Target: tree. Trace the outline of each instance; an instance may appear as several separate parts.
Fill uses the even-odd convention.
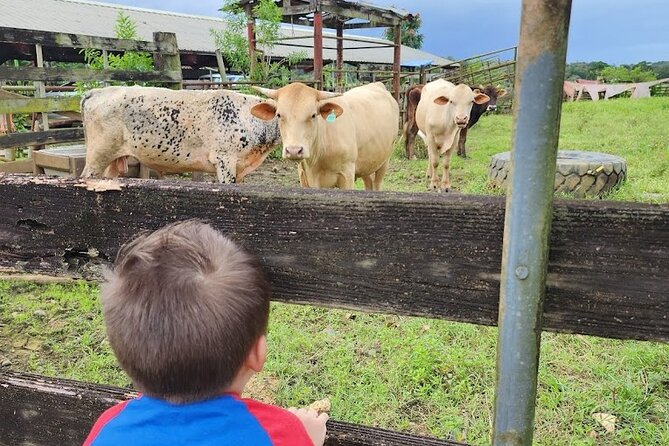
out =
[[[401,44],[412,48],[421,49],[423,42],[423,35],[419,31],[422,24],[422,20],[419,14],[417,14],[410,20],[401,21]],[[385,39],[394,42],[395,36],[395,29],[392,27],[388,27],[385,31],[384,35]]]
[[[295,64],[306,58],[306,52],[293,52],[288,57],[276,62],[272,62],[271,51],[281,38],[280,27],[282,16],[280,7],[272,0],[260,0],[253,8],[253,13],[256,18],[255,27],[256,43],[258,50],[255,55],[256,59],[253,72],[250,72],[249,43],[245,35],[247,18],[244,12],[234,0],[225,0],[223,7],[219,9],[224,15],[226,26],[222,31],[211,29],[210,31],[214,39],[216,47],[221,50],[226,60],[231,64],[230,68],[234,71],[245,73],[253,80],[264,81],[271,85],[281,85],[286,83],[290,77],[289,65]]]
[[[613,66],[604,68],[600,73],[600,77],[607,83],[641,82],[656,80],[655,72],[644,69],[643,65],[633,67],[621,65],[622,66],[614,67]]]

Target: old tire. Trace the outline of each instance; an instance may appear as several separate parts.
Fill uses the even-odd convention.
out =
[[[569,193],[579,198],[592,197],[600,197],[624,181],[626,177],[626,162],[623,158],[608,154],[595,152],[575,151],[558,151],[554,188],[557,193]],[[489,168],[489,182],[492,186],[506,189],[507,181],[510,177],[511,164],[510,159],[510,152],[505,152],[493,155]]]

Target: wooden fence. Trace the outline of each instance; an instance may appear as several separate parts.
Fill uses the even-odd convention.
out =
[[[33,273],[98,280],[102,266],[112,263],[119,247],[139,230],[154,230],[168,223],[187,218],[204,218],[258,255],[270,276],[277,301],[404,315],[417,315],[492,326],[497,322],[504,213],[504,197],[303,190],[166,181],[121,180],[121,191],[90,192],[77,180],[36,178],[0,174],[0,196],[5,197],[0,220],[0,271]],[[561,201],[555,203],[543,320],[545,330],[626,339],[669,341],[669,206],[599,201]],[[128,395],[127,390],[7,373],[0,375],[0,417],[8,422],[0,424],[0,438],[12,444],[80,444],[98,413]],[[328,445],[438,445],[456,444],[345,424],[332,421]]]
[[[34,66],[0,66],[0,82],[34,82],[35,97],[31,98],[0,89],[0,115],[23,113],[42,113],[40,131],[8,134],[0,136],[0,150],[5,150],[7,162],[0,163],[0,172],[32,172],[32,160],[13,161],[15,148],[19,147],[82,141],[84,136],[82,128],[50,129],[47,114],[51,112],[79,112],[79,98],[75,96],[55,97],[46,97],[46,84],[58,82],[97,81],[108,82],[113,81],[156,82],[179,88],[182,80],[181,64],[175,33],[154,32],[154,41],[150,42],[51,32],[0,27],[0,42],[33,46],[35,50]],[[105,69],[99,70],[76,68],[44,67],[43,48],[87,48],[101,50],[107,67],[106,60],[109,52],[141,51],[153,53],[155,70],[146,72]]]

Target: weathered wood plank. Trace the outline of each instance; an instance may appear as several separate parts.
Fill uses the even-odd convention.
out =
[[[136,396],[132,390],[67,380],[43,377],[34,375],[6,372],[0,374],[0,417],[3,421],[0,425],[0,445],[67,446],[78,446],[82,444],[96,419],[103,411],[119,402]],[[366,445],[393,446],[405,445],[410,446],[456,446],[461,444],[356,425],[330,420],[328,424],[328,438],[325,445],[332,446],[362,446]]]
[[[181,71],[151,71],[145,72],[126,70],[96,70],[84,68],[51,68],[29,67],[0,67],[0,80],[13,81],[33,81],[56,82],[89,81],[124,81],[147,82],[181,82]]]
[[[276,300],[388,313],[426,316],[494,326],[497,316],[505,199],[496,197],[419,193],[414,194],[278,189],[171,181],[123,180],[123,191],[98,194],[73,186],[77,181],[0,175],[0,196],[5,197],[0,218],[0,265],[28,272],[62,275],[73,274],[96,280],[99,266],[112,260],[121,244],[140,230],[159,228],[168,222],[189,218],[205,218],[258,254],[270,274]],[[545,330],[588,334],[606,337],[669,341],[669,206],[599,201],[557,201],[555,206],[544,321]]]
[[[0,27],[0,42],[34,44],[40,44],[49,47],[89,48],[112,51],[127,51],[160,52],[172,54],[178,53],[178,47],[168,42],[162,42],[158,44],[151,42],[135,40],[119,39],[95,36],[53,32],[32,30],[4,27]]]
[[[40,144],[51,144],[65,142],[79,141],[84,139],[84,131],[82,127],[57,129],[45,131],[13,133],[0,136],[0,149],[33,145]]]
[[[0,172],[7,173],[27,173],[32,172],[33,168],[31,159],[24,159],[20,160],[3,162],[0,162]]]
[[[71,96],[69,97],[29,98],[0,100],[0,114],[19,113],[32,113],[43,112],[66,111],[79,111],[80,96]]]

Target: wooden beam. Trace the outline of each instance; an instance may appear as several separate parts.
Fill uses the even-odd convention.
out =
[[[400,89],[401,55],[401,24],[394,25],[394,40],[393,63],[393,80],[392,84],[393,88],[393,92],[392,93],[396,101],[399,103]]]
[[[168,43],[157,45],[152,42],[133,40],[108,38],[96,36],[63,33],[31,30],[5,27],[0,27],[0,42],[7,43],[21,43],[33,45],[38,44],[49,47],[89,48],[112,51],[131,51],[160,52],[172,54],[178,53],[178,47]]]
[[[306,15],[315,12],[316,8],[311,5],[302,5],[300,6],[283,6],[281,9],[282,15],[285,16]]]
[[[336,81],[337,91],[343,87],[342,77],[342,72],[344,60],[343,51],[344,51],[343,30],[343,22],[337,22],[336,31],[336,38],[337,36],[336,45]]]
[[[135,397],[136,393],[131,389],[121,388],[27,374],[0,372],[0,417],[3,421],[0,425],[0,437],[2,444],[44,446],[56,445],[63,446],[78,446],[82,444],[97,418],[108,408],[120,402]],[[328,434],[325,446],[402,446],[465,446],[459,443],[406,434],[330,420],[327,425]]]
[[[489,325],[497,322],[504,210],[504,197],[441,194],[289,189],[171,181],[149,182],[121,179],[122,191],[97,194],[75,186],[78,181],[66,179],[35,179],[0,175],[0,196],[4,197],[0,222],[0,267],[12,267],[24,272],[64,276],[73,274],[97,280],[96,265],[112,262],[120,245],[139,230],[151,230],[183,218],[205,218],[258,255],[272,279],[275,300],[395,314],[424,316]],[[554,207],[544,318],[545,330],[618,338],[669,341],[669,205],[598,201],[557,201]],[[99,253],[96,257],[88,257],[89,248]]]
[[[80,96],[71,96],[69,97],[26,98],[16,99],[10,99],[0,100],[0,115],[12,113],[32,113],[43,112],[66,111],[79,111]]]
[[[27,67],[0,67],[0,80],[17,81],[70,82],[74,80],[81,81],[132,81],[155,82],[180,82],[181,78],[181,70],[175,71],[154,71],[146,72],[122,70],[95,70],[83,68],[49,68]]]
[[[249,73],[250,77],[253,75],[256,63],[256,49],[255,19],[251,5],[247,3],[245,6],[245,11],[247,18],[247,36],[249,56]]]
[[[32,159],[22,159],[20,160],[15,160],[4,162],[0,162],[0,172],[12,174],[17,173],[33,173],[33,163]]]
[[[322,14],[319,10],[314,13],[314,21],[313,52],[314,56],[313,71],[313,77],[316,84],[316,89],[323,89],[323,43],[322,20]]]
[[[166,73],[178,73],[178,79],[175,79],[169,82],[168,88],[177,90],[181,89],[182,75],[182,70],[179,53],[173,54],[160,53],[158,52],[153,55],[154,66],[157,72]],[[153,36],[156,46],[173,46],[178,47],[175,33],[155,32],[154,31]]]
[[[32,132],[13,133],[0,136],[0,149],[34,145],[51,144],[65,142],[79,141],[84,139],[84,131],[80,126],[75,128],[55,129],[46,131]]]

